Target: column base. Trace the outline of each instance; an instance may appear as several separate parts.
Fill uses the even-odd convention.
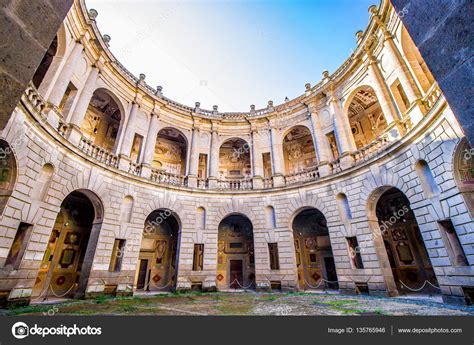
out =
[[[330,175],[332,172],[332,170],[329,164],[329,162],[322,162],[318,165],[318,169],[319,175],[320,177],[324,177]]]
[[[142,163],[141,168],[141,177],[143,177],[147,179],[150,179],[151,177],[151,170],[152,172],[151,166],[150,164]]]
[[[273,186],[276,187],[284,186],[285,184],[285,178],[283,174],[277,174],[273,175]]]
[[[66,136],[70,143],[77,147],[79,144],[81,140],[83,135],[80,129],[77,125],[73,124],[70,124],[67,131]]]
[[[263,189],[264,185],[263,184],[263,180],[262,176],[254,176],[252,179],[253,189]]]
[[[354,160],[352,156],[349,152],[345,152],[339,157],[340,161],[340,166],[342,170],[348,169],[352,167],[354,163]]]
[[[215,177],[209,177],[208,180],[208,188],[211,189],[217,189],[218,187],[217,178]]]
[[[128,172],[130,167],[130,163],[131,161],[129,157],[122,154],[119,154],[119,157],[118,168],[121,170]]]
[[[197,188],[197,176],[193,175],[188,175],[187,178],[187,186],[191,188]]]

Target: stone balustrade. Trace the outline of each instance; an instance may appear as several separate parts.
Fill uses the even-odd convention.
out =
[[[118,168],[118,157],[109,151],[95,144],[90,140],[85,137],[81,137],[78,148],[83,152],[95,159],[105,164],[114,168]]]
[[[285,181],[286,185],[290,185],[294,184],[305,183],[310,181],[314,181],[319,179],[319,172],[317,167],[311,167],[313,168],[305,169],[302,171],[297,172],[285,175]]]
[[[187,181],[186,177],[181,175],[168,172],[165,171],[160,169],[152,169],[152,170],[150,178],[153,182],[158,182],[156,183],[178,186],[183,186],[183,187],[187,186],[186,180]]]
[[[249,190],[253,189],[252,179],[222,179],[217,181],[217,185],[218,189],[231,190]]]

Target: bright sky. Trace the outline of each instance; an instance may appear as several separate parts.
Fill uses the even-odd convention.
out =
[[[185,1],[137,0],[86,0],[87,7],[98,10],[97,24],[102,34],[111,35],[110,49],[123,65],[137,76],[141,73],[146,74],[146,82],[155,88],[161,84],[165,96],[190,106],[199,100],[202,108],[211,109],[214,104],[219,105],[219,111],[248,111],[251,103],[258,109],[266,107],[268,100],[273,100],[275,105],[283,102],[286,97],[293,98],[303,93],[305,82],[313,85],[321,80],[322,71],[328,69],[331,73],[346,60],[356,45],[355,31],[366,28],[369,19],[368,8],[373,3],[379,5],[379,0],[262,0],[258,1],[242,0],[189,0]]]

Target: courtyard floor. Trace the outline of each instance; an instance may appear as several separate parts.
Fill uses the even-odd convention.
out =
[[[103,297],[87,300],[51,300],[16,309],[6,310],[0,310],[0,315],[198,315],[348,315],[474,315],[474,307],[463,307],[439,303],[439,298],[419,297],[407,297],[389,298],[365,296],[351,296],[335,294],[295,293],[266,293],[244,292],[236,293],[229,292],[225,293],[163,293],[155,295],[142,295],[131,297],[111,298]]]

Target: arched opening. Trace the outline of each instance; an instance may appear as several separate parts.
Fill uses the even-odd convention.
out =
[[[274,208],[272,206],[268,206],[265,208],[266,222],[267,228],[272,229],[276,228],[276,217]]]
[[[343,220],[351,220],[352,218],[352,214],[348,200],[347,196],[343,193],[339,193],[336,197],[338,204],[339,211]]]
[[[83,297],[85,293],[89,278],[96,249],[103,218],[102,204],[96,195],[86,190],[78,190],[69,194],[62,203],[46,248],[33,289],[32,296]]]
[[[410,67],[422,89],[426,93],[434,83],[434,78],[425,62],[424,61],[418,49],[407,31],[405,27],[402,27],[401,36],[401,43],[403,52],[408,62]]]
[[[418,160],[415,164],[415,169],[419,178],[421,182],[421,185],[426,197],[429,198],[439,194],[440,192],[439,188],[435,180],[431,170],[428,164],[425,160]]]
[[[154,155],[152,163],[152,167],[156,169],[160,169],[168,173],[182,176],[186,174],[187,141],[184,135],[179,131],[173,128],[165,128],[160,130],[157,136],[157,142],[156,140]]]
[[[425,293],[439,293],[439,290],[433,288],[430,284],[438,286],[437,280],[416,219],[411,207],[408,199],[401,191],[396,188],[386,188],[376,203],[375,212],[378,223],[378,232],[374,236],[380,236],[387,255],[393,279],[399,294]],[[425,287],[417,292],[423,286]]]
[[[206,211],[204,207],[198,207],[197,210],[197,228],[200,229],[205,229],[206,227]]]
[[[317,159],[313,139],[310,130],[304,126],[295,126],[286,134],[283,140],[283,146],[285,165],[285,170],[287,174],[293,174],[314,168],[317,164]]]
[[[321,289],[325,288],[338,289],[338,281],[334,259],[326,219],[322,212],[314,208],[307,208],[297,214],[292,223],[295,249],[299,288],[302,290],[309,289]]]
[[[139,254],[135,283],[136,289],[144,291],[169,291],[175,288],[177,277],[178,261],[177,263],[180,227],[180,223],[179,219],[175,213],[168,209],[160,209],[152,212],[147,218],[144,225],[144,231]]]
[[[471,216],[474,217],[474,149],[469,144],[468,139],[464,138],[457,144],[453,159],[453,168],[456,184],[463,197]]]
[[[218,245],[217,268],[216,285],[219,290],[232,289],[255,288],[255,263],[254,252],[253,229],[251,221],[243,215],[239,214],[234,214],[228,216],[221,221],[218,227]]]
[[[58,36],[55,36],[38,67],[33,76],[32,81],[37,90],[40,86],[53,61],[53,60],[57,53],[58,49]]]
[[[131,218],[133,210],[134,200],[132,196],[129,195],[124,197],[122,204],[121,211],[121,221],[124,222],[131,222]]]
[[[0,139],[0,215],[2,215],[5,208],[7,204],[8,200],[12,193],[14,189],[17,176],[17,164],[16,159],[13,152],[11,148],[6,141]]]
[[[105,89],[97,89],[93,94],[80,129],[84,136],[95,144],[109,151],[113,151],[115,147],[118,134],[122,119],[122,112],[117,100]]]
[[[362,148],[374,141],[387,127],[387,123],[376,95],[372,87],[368,86],[363,86],[354,93],[348,107],[348,114],[351,130],[357,149]]]
[[[238,138],[233,138],[225,141],[221,146],[219,152],[219,179],[223,180],[242,179],[249,179],[251,176],[251,167],[250,146],[245,140]]]
[[[38,188],[37,187],[38,195],[38,200],[44,200],[51,184],[54,172],[54,168],[52,164],[48,163],[47,163],[45,164],[44,164],[37,180]]]

